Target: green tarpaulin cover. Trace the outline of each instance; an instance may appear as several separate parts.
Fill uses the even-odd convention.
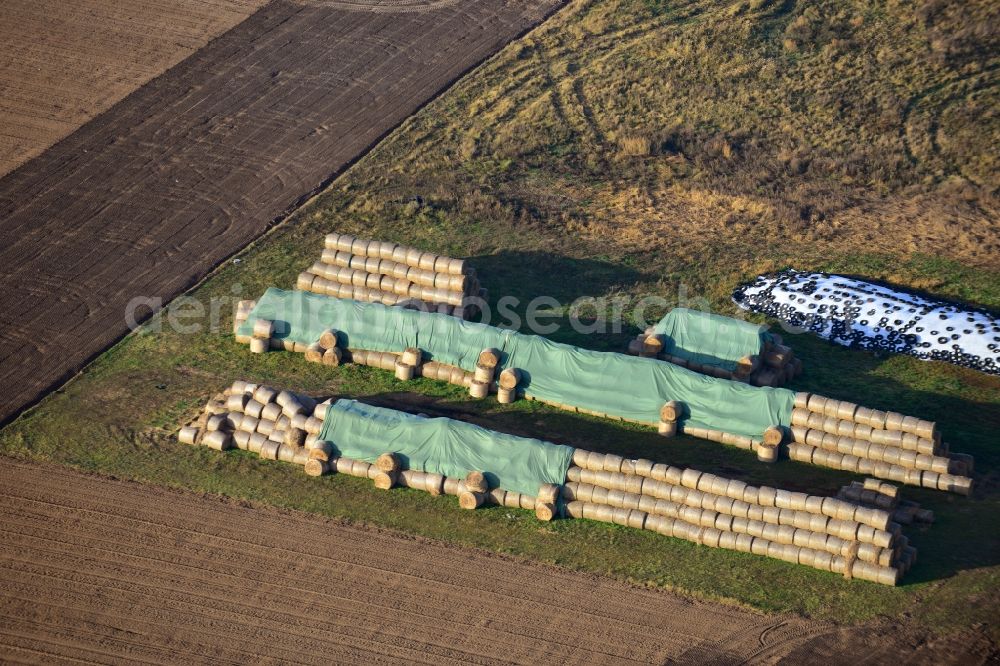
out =
[[[521,385],[525,392],[540,399],[604,413],[612,417],[657,424],[661,406],[668,400],[678,400],[686,405],[682,423],[758,438],[769,425],[789,425],[795,394],[787,389],[761,388],[702,375],[663,361],[614,353],[592,351],[550,341],[545,338],[459,320],[451,316],[328,297],[301,291],[284,291],[271,288],[261,298],[238,333],[250,336],[254,318],[274,320],[277,336],[305,344],[314,343],[325,329],[333,328],[341,332],[341,345],[355,348],[398,352],[409,346],[422,348],[433,359],[473,371],[480,351],[492,347],[502,351],[501,367],[518,367],[525,378]]]
[[[340,456],[371,462],[383,453],[394,452],[400,457],[404,468],[443,474],[449,477],[464,478],[469,471],[483,471],[491,486],[534,496],[538,493],[539,486],[546,483],[564,484],[574,448],[492,431],[470,424],[446,418],[427,418],[369,405],[352,400],[340,399],[328,410],[320,438],[332,443]]]
[[[654,326],[654,333],[664,336],[664,352],[691,361],[731,371],[735,369],[737,361],[745,356],[759,354],[763,344],[769,337],[767,327],[715,314],[682,308],[675,308]]]

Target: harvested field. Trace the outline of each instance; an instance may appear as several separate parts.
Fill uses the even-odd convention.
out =
[[[0,43],[4,44],[5,57],[0,64],[0,158],[0,177],[16,168],[77,129],[82,124],[106,110],[140,86],[170,68],[266,4],[267,0],[176,0],[169,2],[135,1],[124,4],[95,0],[79,0],[69,3],[56,0],[8,0],[0,14]]]
[[[253,507],[232,501],[86,475],[56,467],[25,464],[0,460],[2,531],[0,590],[0,653],[5,659],[155,662],[277,660],[310,663],[369,660],[530,662],[567,660],[593,662],[771,662],[788,655],[808,655],[814,648],[842,663],[863,656],[872,662],[916,645],[914,637],[896,630],[879,637],[872,628],[842,630],[827,624],[784,616],[767,616],[535,564],[531,564],[296,513]],[[906,653],[929,661],[957,648],[952,641],[938,641]],[[951,656],[980,662],[989,656],[972,640]]]
[[[126,305],[135,296],[169,299],[193,284],[219,262],[265,231],[270,224],[467,70],[546,16],[558,3],[492,0],[407,6],[394,13],[390,3],[369,11],[334,3],[277,0],[43,154],[0,180],[0,261],[5,268],[0,279],[0,392],[8,398],[0,410],[0,423],[68,377],[127,332]]]

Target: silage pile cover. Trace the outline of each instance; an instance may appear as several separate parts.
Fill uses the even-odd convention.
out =
[[[492,347],[502,351],[501,366],[519,368],[524,376],[521,386],[529,396],[608,414],[613,417],[656,425],[662,404],[669,400],[678,400],[686,405],[682,423],[758,438],[772,424],[789,425],[795,393],[785,389],[751,387],[746,384],[705,376],[666,362],[614,353],[593,351],[551,341],[542,337],[522,334],[448,316],[324,296],[300,291],[284,291],[272,288],[263,295],[238,333],[250,336],[254,318],[270,319],[275,322],[276,336],[304,344],[313,344],[326,329],[333,328],[341,332],[340,344],[352,348],[399,352],[408,347],[417,347],[427,352],[431,359],[473,371],[480,351]]]
[[[940,360],[1000,376],[1000,319],[994,313],[916,294],[904,289],[870,282],[842,275],[787,270],[779,273],[764,275],[734,291],[732,300],[745,309],[769,315],[843,345],[855,348],[906,354],[922,359]]]
[[[332,443],[339,456],[371,462],[383,453],[392,452],[399,456],[404,468],[442,474],[449,477],[464,478],[469,471],[483,471],[492,486],[536,497],[540,485],[547,483],[564,484],[574,449],[567,446],[495,432],[470,424],[446,418],[427,418],[361,403],[354,400],[340,399],[327,412],[320,438]]]
[[[684,308],[675,308],[654,326],[654,333],[664,336],[664,352],[691,361],[732,371],[736,368],[737,361],[746,356],[759,354],[764,342],[770,337],[767,327],[715,314]]]

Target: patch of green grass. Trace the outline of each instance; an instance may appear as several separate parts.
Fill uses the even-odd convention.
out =
[[[787,267],[834,270],[892,282],[995,309],[1000,308],[1000,273],[969,245],[989,253],[996,229],[987,223],[996,173],[988,168],[997,122],[984,113],[978,144],[945,121],[936,134],[953,142],[934,147],[928,97],[943,84],[952,96],[933,104],[966,108],[960,86],[984,74],[975,69],[976,32],[965,34],[952,7],[912,15],[894,4],[726,2],[575,1],[546,26],[513,44],[401,127],[320,196],[195,290],[198,300],[255,298],[269,285],[288,287],[319,255],[323,234],[333,230],[395,241],[470,259],[493,297],[520,297],[519,316],[530,298],[544,293],[566,304],[581,296],[621,297],[632,303],[648,294],[733,315],[732,288],[762,272]],[[903,494],[936,511],[935,525],[906,529],[920,559],[901,587],[892,589],[745,554],[714,550],[644,532],[579,520],[539,523],[529,512],[498,508],[461,512],[453,499],[404,490],[379,492],[362,480],[338,476],[308,479],[296,467],[237,452],[223,454],[176,444],[173,432],[213,394],[238,378],[468,420],[503,431],[711,471],[754,482],[832,495],[853,476],[787,461],[768,467],[742,451],[686,437],[665,440],[645,429],[554,410],[534,403],[473,402],[460,389],[424,380],[401,384],[387,372],[349,366],[331,369],[282,352],[256,356],[232,341],[228,306],[218,328],[186,336],[161,325],[179,303],[94,362],[82,375],[0,433],[2,453],[199,491],[219,493],[381,526],[768,610],[797,612],[842,621],[905,616],[941,632],[990,621],[994,635],[1000,572],[996,433],[1000,427],[1000,380],[954,367],[837,348],[807,335],[788,335],[807,372],[793,387],[937,420],[954,450],[976,455],[978,492],[970,499],[906,487]],[[557,308],[555,339],[597,349],[620,350],[641,325],[631,319],[618,331],[582,335],[567,325],[565,308]],[[936,236],[913,206],[930,200],[951,227]],[[989,12],[984,3],[971,3],[970,16]]]

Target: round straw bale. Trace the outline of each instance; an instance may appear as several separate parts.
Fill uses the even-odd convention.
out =
[[[325,350],[318,342],[308,345],[305,352],[305,357],[308,362],[321,363]]]
[[[324,351],[321,358],[321,362],[325,365],[333,367],[336,367],[340,365],[342,361],[342,352],[340,348],[333,347],[335,348],[329,348]]]
[[[303,446],[306,438],[306,433],[304,430],[295,428],[290,428],[285,431],[284,443],[297,448]]]
[[[474,470],[468,473],[464,480],[466,488],[471,492],[482,493],[486,492],[489,488],[486,478],[482,472]]]
[[[605,504],[594,505],[596,504],[590,504],[584,506],[584,517],[594,520],[605,522],[613,522],[614,508]]]
[[[281,416],[282,410],[281,406],[273,402],[263,405],[258,418],[269,421],[276,421]]]
[[[461,368],[454,366],[446,366],[442,366],[448,370],[448,375],[446,379],[448,382],[457,385],[465,385],[466,373]]]
[[[414,366],[400,361],[396,361],[394,370],[395,378],[401,381],[408,381],[414,378],[415,372]]]
[[[420,254],[417,265],[421,270],[433,272],[434,268],[434,264],[438,256],[429,252],[424,252]]]
[[[278,450],[280,446],[280,443],[269,439],[262,443],[259,452],[260,458],[271,460],[278,460]]]
[[[540,485],[536,498],[539,502],[554,504],[558,501],[561,486],[555,484],[547,483]]]
[[[315,417],[306,417],[303,428],[308,433],[312,435],[316,435],[320,433],[323,427],[323,421]]]
[[[489,384],[483,381],[473,380],[469,386],[469,393],[471,397],[479,399],[486,398],[489,394]]]
[[[494,348],[488,348],[481,351],[479,355],[477,363],[486,367],[493,368],[500,364],[501,356],[501,352]]]
[[[270,348],[269,339],[251,338],[249,342],[249,347],[251,352],[257,354],[269,352]]]
[[[290,446],[282,443],[281,442],[277,453],[278,457],[278,460],[285,462],[293,462],[293,460],[298,451],[299,447]]]
[[[657,426],[657,431],[659,435],[666,437],[672,437],[676,435],[678,430],[676,421],[664,421],[660,420]]]
[[[367,478],[371,467],[369,463],[359,460],[352,460],[351,466],[349,474],[356,477],[363,478]]]
[[[244,431],[236,431],[232,435],[235,446],[241,450],[247,450],[249,445],[251,434]]]
[[[255,432],[248,432],[249,437],[247,446],[247,450],[253,453],[260,453],[261,448],[268,440],[266,436]]]
[[[310,272],[303,272],[298,275],[295,288],[301,291],[306,291],[310,290],[314,281],[317,276]]]
[[[464,259],[456,258],[450,258],[448,262],[448,273],[457,275],[468,274],[472,269],[467,267]]]
[[[774,506],[776,491],[773,487],[761,486],[758,491],[757,503],[764,507],[769,507]]]
[[[334,405],[330,402],[334,398],[328,398],[314,407],[312,415],[313,417],[322,421],[326,419],[327,411]]]
[[[670,422],[677,421],[682,415],[683,411],[683,407],[681,403],[675,400],[671,400],[663,404],[660,410],[660,419],[663,421]]]
[[[688,488],[696,488],[699,480],[703,473],[703,472],[689,468],[686,468],[682,473],[680,481],[681,485]]]
[[[462,480],[454,477],[445,477],[442,488],[445,495],[458,495],[464,488]]]
[[[507,491],[504,495],[504,502],[503,506],[509,508],[520,508],[522,504],[521,495],[515,492]]]
[[[762,444],[758,446],[756,453],[758,458],[761,462],[772,463],[776,461],[778,457],[778,446],[769,446],[765,444]]]
[[[565,505],[565,515],[570,518],[584,518],[584,510],[586,503],[578,501],[570,502]]]
[[[282,414],[290,419],[291,418],[298,414],[305,413],[306,411],[305,407],[297,400],[292,399],[282,407]]]
[[[550,521],[555,517],[556,511],[555,505],[551,503],[537,502],[535,506],[535,514],[538,519],[544,521]]]
[[[332,232],[325,235],[324,240],[324,248],[336,250],[338,248],[342,238],[346,240],[347,236],[337,233]]]
[[[402,353],[400,357],[401,362],[414,366],[420,365],[423,357],[422,351],[418,348],[414,347],[407,347]]]
[[[380,471],[387,472],[392,472],[400,470],[400,462],[398,456],[394,453],[388,452],[380,455],[376,460],[375,465]]]
[[[887,412],[885,420],[885,429],[888,430],[897,431],[901,430],[904,417],[902,414],[895,412]]]
[[[497,399],[500,404],[512,404],[516,399],[516,390],[512,389],[498,388],[497,393]]]
[[[253,399],[262,404],[263,405],[271,402],[277,397],[277,391],[270,387],[266,386],[258,386],[253,393]]]
[[[299,396],[287,390],[278,391],[278,395],[274,396],[274,404],[278,405],[278,407],[283,407],[293,401],[298,401]]]
[[[643,355],[651,357],[655,356],[663,351],[664,347],[664,341],[661,335],[652,334],[646,337],[643,343]]]
[[[304,463],[304,470],[307,475],[315,477],[324,475],[330,471],[330,465],[326,462],[311,458]]]
[[[484,494],[479,492],[466,491],[459,494],[459,506],[464,509],[471,510],[475,509],[482,505],[484,500]]]
[[[445,479],[444,475],[437,473],[433,473],[427,472],[424,477],[424,485],[423,489],[430,494],[436,496],[440,495],[444,493],[444,485]]]
[[[257,387],[257,384],[252,384],[243,380],[235,380],[231,386],[230,395],[242,393],[252,394]]]
[[[622,509],[618,516],[619,520],[618,524],[638,529],[643,529],[647,514],[644,512],[633,509]]]
[[[205,433],[202,439],[202,444],[209,448],[220,451],[224,451],[233,448],[234,444],[231,434],[220,430],[213,430]]]
[[[784,430],[779,426],[770,426],[764,431],[763,438],[764,443],[769,446],[776,447],[782,443],[784,439]]]
[[[355,255],[361,257],[366,257],[368,254],[368,249],[372,242],[372,241],[354,238],[350,250]]]
[[[234,423],[228,413],[210,415],[206,422],[206,430],[211,431],[215,431],[219,430],[227,432],[231,432],[234,428]]]
[[[309,449],[309,454],[310,458],[316,459],[328,462],[334,458],[334,449],[331,442],[323,440],[316,440]]]
[[[823,413],[825,404],[828,400],[826,397],[814,394],[807,394],[807,407],[809,410],[814,412]]]
[[[252,338],[267,340],[273,337],[274,333],[274,325],[271,320],[261,319],[254,319],[252,327]]]
[[[647,479],[644,477],[637,475],[627,475],[625,479],[625,486],[624,490],[629,493],[637,495],[643,493],[643,487]]]
[[[708,527],[701,533],[700,543],[703,545],[714,548],[718,548],[722,532],[714,527]]]
[[[741,533],[740,533],[735,536],[734,550],[747,553],[751,552],[752,544],[755,537]]]
[[[495,366],[488,366],[481,364],[477,364],[473,376],[475,381],[486,383],[492,382],[495,374]]]
[[[683,473],[683,469],[667,465],[663,465],[661,469],[658,465],[654,470],[659,469],[660,473],[659,480],[671,485],[679,485]],[[653,478],[657,478],[655,474]]]
[[[302,430],[306,430],[306,423],[310,417],[305,414],[298,414],[290,419],[289,425],[293,428],[297,428]]]
[[[522,494],[519,496],[520,502],[520,508],[528,510],[533,510],[536,503],[536,498],[532,496],[526,494]]]
[[[603,471],[616,473],[620,472],[621,466],[623,462],[622,456],[611,454],[606,454],[603,461]]]
[[[330,461],[331,465],[331,471],[335,471],[338,473],[350,475],[353,466],[354,460],[352,459],[340,457],[341,458],[335,458]]]
[[[178,439],[181,443],[194,445],[200,432],[198,428],[191,426],[186,426],[181,428],[178,434]]]
[[[373,483],[375,488],[385,490],[391,489],[396,484],[397,478],[397,471],[384,471],[380,470],[373,478]]]
[[[246,405],[250,398],[246,393],[238,392],[227,397],[226,404],[227,410],[234,412],[243,412]]]

